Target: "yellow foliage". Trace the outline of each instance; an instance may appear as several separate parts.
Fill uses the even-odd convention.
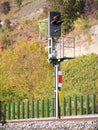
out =
[[[26,98],[28,99],[35,98],[33,99],[40,98],[49,97],[49,92],[52,87],[52,78],[53,80],[52,73],[52,68],[48,62],[47,61],[47,55],[44,49],[44,46],[37,43],[28,43],[30,44],[24,43],[17,43],[12,50],[5,50],[0,60],[0,81],[2,88],[0,89],[0,93],[2,93],[1,97],[0,98],[3,100],[18,100]]]
[[[89,24],[88,20],[86,19],[78,18],[75,22],[74,20],[74,24],[75,30],[79,33],[80,32],[84,32],[88,30],[90,25]]]

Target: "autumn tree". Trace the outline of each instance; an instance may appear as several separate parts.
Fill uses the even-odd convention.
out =
[[[10,50],[5,50],[0,59],[0,99],[6,101],[15,101],[25,99],[38,99],[46,97],[48,97],[52,94],[51,93],[50,89],[53,88],[52,85],[52,69],[48,62],[47,61],[47,55],[45,51],[44,50],[44,46],[37,43],[25,44],[27,43],[21,43],[21,46],[20,44],[16,44],[14,49]]]

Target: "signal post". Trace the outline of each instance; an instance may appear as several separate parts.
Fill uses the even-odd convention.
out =
[[[60,64],[61,60],[59,59],[57,59],[57,52],[55,48],[55,43],[56,45],[55,39],[59,38],[60,36],[61,38],[61,25],[63,22],[62,18],[61,20],[61,16],[60,12],[49,12],[48,17],[48,61],[53,64],[54,68],[54,115],[56,118],[60,118],[61,101],[61,99],[62,91],[61,93],[62,81],[62,76],[61,72],[62,73],[60,69]]]

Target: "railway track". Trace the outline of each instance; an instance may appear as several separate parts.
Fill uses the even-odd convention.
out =
[[[56,117],[46,118],[34,118],[26,119],[22,119],[16,120],[18,119],[12,120],[6,120],[6,123],[17,123],[30,122],[62,122],[67,121],[71,122],[75,121],[73,122],[77,121],[75,122],[79,121],[77,122],[85,121],[89,121],[98,120],[98,114],[94,115],[90,115],[76,116],[71,116],[61,117],[60,119],[54,118]]]
[[[4,129],[5,130],[53,130],[51,129],[56,130],[82,130],[80,129],[85,130],[98,130],[98,114],[96,115],[80,116],[61,117],[61,119],[57,119],[53,117],[54,118],[45,118],[33,119],[35,118],[28,119],[12,120],[6,120],[5,124],[2,125],[0,122],[0,130]]]

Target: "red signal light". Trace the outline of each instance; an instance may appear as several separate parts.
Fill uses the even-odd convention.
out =
[[[51,24],[54,24],[58,22],[60,17],[60,15],[55,15],[57,16],[54,16],[51,22]]]
[[[54,21],[58,21],[60,17],[60,15],[57,15],[53,17],[53,19]]]
[[[58,25],[63,23],[63,20],[60,20],[60,15],[56,15],[55,17],[54,15],[52,22],[51,20],[51,24],[55,24]]]

